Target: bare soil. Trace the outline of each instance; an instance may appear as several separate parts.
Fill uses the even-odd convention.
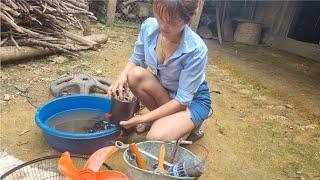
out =
[[[206,160],[206,173],[199,179],[296,179],[320,179],[320,63],[315,61],[261,46],[250,46],[234,43],[226,43],[221,46],[212,40],[206,40],[209,51],[209,59],[206,73],[213,99],[213,115],[204,122],[203,127],[206,135],[196,143],[209,149],[209,154]],[[62,55],[27,60],[3,65],[1,74],[0,121],[1,134],[0,139],[0,151],[5,150],[10,154],[26,161],[42,156],[58,153],[45,142],[40,130],[34,122],[35,107],[52,98],[49,93],[50,82],[64,76],[82,74],[89,74],[104,77],[111,80],[122,70],[132,52],[138,29],[134,28],[106,27],[98,23],[94,29],[94,33],[106,33],[109,37],[107,44],[103,45],[96,51],[81,52],[80,58],[68,58]],[[121,152],[117,152],[109,161],[113,168],[127,172],[127,167],[123,161]],[[204,155],[204,150],[200,146],[194,145],[188,148],[197,153]],[[131,140],[139,141],[144,139],[144,135],[134,135]]]

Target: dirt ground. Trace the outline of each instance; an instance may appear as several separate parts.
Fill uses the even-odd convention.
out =
[[[206,73],[213,99],[213,115],[204,122],[205,137],[196,142],[210,151],[206,161],[206,173],[199,179],[320,179],[320,66],[319,62],[261,46],[255,47],[234,43],[225,43],[222,47],[212,40],[206,40],[209,51],[209,59]],[[50,82],[66,75],[89,74],[104,77],[111,80],[117,75],[124,66],[132,52],[138,29],[134,28],[108,27],[98,24],[95,28],[95,33],[106,33],[109,37],[109,42],[96,51],[90,51],[82,52],[80,58],[71,59],[60,55],[17,62],[13,64],[6,64],[2,66],[1,81],[1,102],[0,124],[1,130],[0,143],[0,151],[4,150],[22,160],[30,160],[38,157],[56,153],[45,141],[40,130],[35,124],[34,120],[35,106],[38,106],[51,98],[48,91]],[[113,168],[126,172],[127,168],[122,159],[122,153],[118,152],[108,161]],[[204,152],[200,146],[194,145],[188,148],[202,156]],[[143,136],[134,135],[133,140],[143,140]]]

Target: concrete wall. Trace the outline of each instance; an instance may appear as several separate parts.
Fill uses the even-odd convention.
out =
[[[265,43],[273,47],[289,52],[295,54],[312,59],[317,61],[320,62],[320,45],[316,44],[308,43],[300,41],[295,40],[290,38],[274,38],[268,41]]]

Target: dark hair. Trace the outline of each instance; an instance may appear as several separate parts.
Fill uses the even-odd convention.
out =
[[[157,14],[162,18],[163,18],[169,22],[174,22],[174,20],[177,16],[181,18],[185,23],[189,23],[192,17],[196,12],[197,8],[198,8],[199,0],[153,0],[153,12]]]

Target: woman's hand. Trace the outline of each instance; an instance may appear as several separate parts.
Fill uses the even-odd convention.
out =
[[[144,116],[142,115],[137,115],[132,118],[126,121],[121,121],[120,124],[122,126],[126,129],[130,129],[129,128],[137,125],[141,123],[145,122]]]
[[[116,80],[108,89],[108,96],[111,97],[113,96],[121,100],[123,100],[123,92],[126,91],[127,85],[127,76],[128,72],[137,66],[137,65],[132,62],[128,62],[125,68],[122,72],[116,79]]]
[[[114,83],[108,88],[108,96],[111,97],[115,97],[121,100],[125,97],[123,97],[123,92],[126,91],[127,85],[126,86],[127,82],[127,73],[123,72],[118,76],[118,77]]]

